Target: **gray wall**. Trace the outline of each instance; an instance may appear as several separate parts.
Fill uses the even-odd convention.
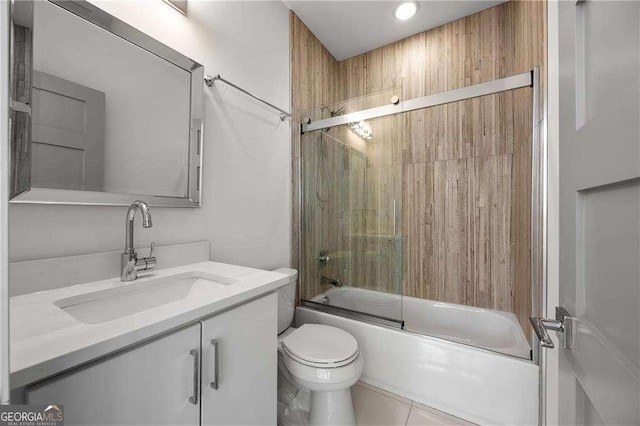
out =
[[[136,245],[180,243],[205,239],[210,240],[212,260],[263,268],[272,268],[289,264],[290,234],[290,174],[289,121],[281,122],[277,114],[229,87],[206,89],[203,188],[203,209],[153,209],[154,227],[147,230],[136,224]],[[213,2],[193,1],[189,2],[189,17],[184,17],[159,0],[149,1],[93,1],[100,7],[204,65],[207,73],[219,74],[288,110],[290,88],[288,10],[281,2]],[[42,205],[10,205],[10,262],[116,250],[124,245],[125,207],[50,206]]]

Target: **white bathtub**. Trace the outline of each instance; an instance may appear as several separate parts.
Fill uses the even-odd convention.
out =
[[[321,304],[327,296],[329,305],[397,320],[403,320],[405,330],[424,334],[527,359],[531,359],[530,346],[514,314],[495,310],[471,307],[457,304],[439,302],[423,299],[349,287],[332,288],[311,300]]]
[[[351,333],[357,340],[365,362],[362,381],[478,424],[495,425],[538,425],[538,386],[539,368],[531,361],[445,340],[440,338],[351,319],[318,311],[307,307],[298,307],[296,311],[295,324],[316,323],[338,327]],[[364,290],[367,294],[350,293],[338,288],[325,293],[318,299],[344,296],[354,304],[346,308],[363,311],[362,306],[387,308],[386,313],[398,313],[399,305],[393,303],[393,297],[389,298]],[[478,340],[484,326],[475,324],[473,338]],[[425,315],[419,313],[411,321],[428,324],[424,319]],[[440,311],[448,315],[448,311],[436,307],[432,320],[438,318]],[[448,324],[437,329],[447,335],[451,333]],[[452,320],[463,332],[465,320]],[[462,309],[458,314],[462,317],[468,313]],[[410,301],[405,306],[405,310],[412,305]],[[418,312],[424,312],[424,305]]]

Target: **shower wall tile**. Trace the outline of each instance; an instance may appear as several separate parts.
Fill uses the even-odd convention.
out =
[[[531,231],[531,222],[530,217],[532,205],[531,200],[531,180],[529,175],[513,172],[512,221],[513,225],[512,229],[514,245],[513,257],[512,262],[514,283],[526,283],[531,281]],[[537,314],[531,312],[532,300],[532,288],[528,285],[515,285],[513,289],[513,301],[514,307],[513,312],[517,317],[524,330],[530,330],[529,317]],[[522,138],[526,141],[516,148],[513,158],[513,171],[530,170],[531,164],[531,152],[532,132]],[[543,295],[540,289],[539,296]]]
[[[515,312],[528,336],[527,318],[531,315],[530,227],[531,189],[531,89],[522,89],[404,114],[404,136],[401,143],[404,181],[402,193],[404,252],[404,294]],[[347,77],[347,97],[361,96],[402,84],[402,99],[419,97],[526,72],[535,66],[545,67],[546,4],[542,1],[512,1],[341,62],[339,71]]]
[[[320,42],[293,12],[290,12],[290,50],[292,85],[292,131],[291,135],[292,171],[292,221],[293,225],[291,266],[301,270],[300,280],[307,286],[305,291],[311,296],[320,292],[319,271],[317,261],[317,247],[328,247],[329,229],[336,229],[336,223],[329,222],[331,209],[309,196],[305,201],[309,203],[303,223],[299,222],[301,209],[299,193],[315,194],[315,179],[310,169],[317,165],[319,151],[311,149],[308,158],[301,160],[301,145],[306,143],[310,146],[319,145],[319,135],[309,134],[301,136],[299,132],[299,124],[304,120],[303,112],[324,105],[329,105],[344,97],[345,86],[342,81],[338,63]],[[300,178],[305,169],[311,178],[306,180]]]
[[[343,170],[330,175],[340,188],[341,202],[310,200],[308,208],[318,210],[306,219],[324,222],[308,231],[304,254],[324,243],[342,259],[326,270],[355,286],[392,292],[393,266],[399,248],[402,254],[402,292],[407,295],[515,312],[526,334],[530,335],[527,319],[531,314],[531,186],[532,100],[530,88],[503,93],[370,121],[374,137],[367,142],[358,138],[344,126],[330,131],[343,144],[331,159],[333,168]],[[338,63],[292,12],[291,16],[292,98],[295,124],[300,122],[302,111],[324,105],[345,106],[348,112],[384,104],[396,93],[405,100],[518,74],[540,65],[544,94],[546,13],[545,1],[511,1]],[[402,232],[401,239],[390,238],[393,231],[393,198],[399,215],[396,226]],[[304,280],[317,280],[320,272],[315,264],[306,271]],[[298,128],[294,125],[292,152],[297,159]],[[311,149],[310,163],[317,164],[319,151]],[[345,154],[348,147],[359,152],[359,156]],[[322,291],[318,284],[312,284],[309,291]],[[294,162],[294,188],[299,179]],[[308,182],[317,179],[309,169]],[[307,181],[306,193],[314,193]]]
[[[477,306],[511,312],[513,308],[512,294],[515,286],[511,266],[512,250],[511,238],[512,154],[411,164],[404,166],[405,190],[414,198],[404,209],[404,225],[403,234],[408,236],[405,252],[409,266],[406,271],[404,291],[406,295],[453,303]]]
[[[527,126],[531,132],[531,97],[528,89],[522,89],[429,108],[408,113],[406,136],[403,157],[404,163],[416,163],[512,153],[514,148],[514,138],[522,137],[517,131],[522,131],[522,127]],[[514,98],[529,101],[525,106],[521,100],[514,111]],[[528,111],[527,120],[522,120]],[[521,112],[518,108],[526,110]]]

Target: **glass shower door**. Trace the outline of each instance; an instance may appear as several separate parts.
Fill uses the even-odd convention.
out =
[[[302,221],[301,298],[304,304],[336,313],[400,326],[402,322],[402,154],[403,120],[399,114],[301,134],[301,199]],[[323,108],[325,117],[346,112],[346,106],[335,106],[331,108]]]
[[[395,108],[379,108],[387,95],[372,105],[366,97],[321,110],[304,129],[319,129],[301,135],[302,227],[302,300],[306,303],[387,319],[409,331],[523,358],[531,359],[529,316],[538,311],[540,289],[539,270],[531,266],[539,263],[540,196],[538,126],[534,126],[536,82],[534,71],[430,96],[406,100]],[[357,122],[347,122],[355,118],[382,116]],[[347,117],[320,122],[347,112]]]

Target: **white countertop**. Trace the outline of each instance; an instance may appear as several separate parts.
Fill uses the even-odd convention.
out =
[[[208,294],[204,292],[191,293],[183,299],[100,324],[85,324],[54,304],[58,300],[65,298],[128,285],[116,278],[19,296],[10,298],[10,353],[11,387],[15,388],[32,383],[189,323],[274,291],[287,283],[288,278],[285,274],[213,262],[204,262],[177,267],[141,273],[136,283],[192,271],[222,275],[240,280]]]

